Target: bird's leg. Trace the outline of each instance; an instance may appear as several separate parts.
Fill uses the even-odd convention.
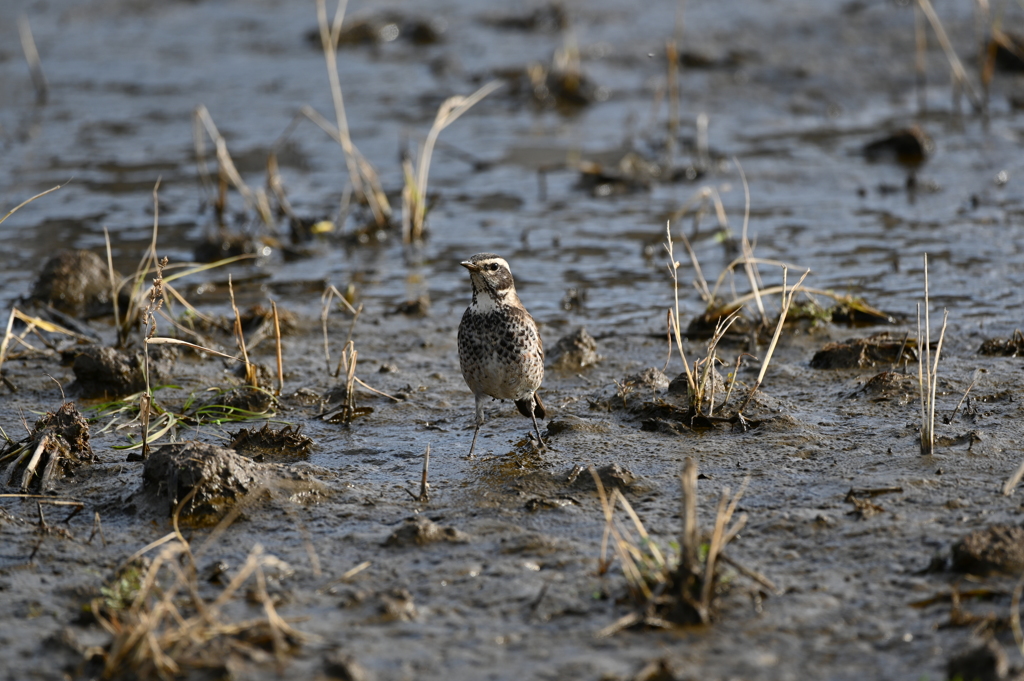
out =
[[[546,450],[547,448],[542,438],[540,433],[539,428],[536,417],[536,405],[535,401],[531,398],[531,416],[540,447],[541,449]]]
[[[470,451],[468,457],[468,458],[472,458],[474,453],[476,443],[480,428],[484,421],[483,397],[479,395],[475,395],[476,403],[476,413],[474,433]]]

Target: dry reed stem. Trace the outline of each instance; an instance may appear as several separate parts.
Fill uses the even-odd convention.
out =
[[[680,477],[682,496],[681,505],[682,531],[679,542],[680,548],[680,560],[682,569],[689,574],[697,574],[699,562],[699,549],[700,543],[697,508],[697,465],[691,457],[686,457]]]
[[[718,220],[719,229],[729,231],[727,216],[718,190],[710,186],[705,186],[698,191],[670,216],[670,221],[680,220],[684,217],[686,213],[696,205],[700,208],[709,198],[714,205],[717,222]]]
[[[946,423],[951,423],[967,399],[970,392],[978,381],[983,370],[981,369],[976,369],[973,373],[971,381],[965,390],[960,400],[949,417]],[[905,338],[904,342],[904,346],[906,342]]]
[[[332,24],[328,24],[325,0],[316,0],[318,24],[336,117],[337,133],[336,138],[343,151],[351,182],[358,196],[364,197],[373,213],[377,226],[385,226],[389,221],[391,210],[374,169],[357,150],[350,137],[337,65],[337,48],[348,0],[339,0]],[[369,184],[369,192],[365,186]]]
[[[288,567],[275,557],[265,554],[261,545],[255,545],[239,570],[220,594],[208,603],[199,594],[194,555],[180,533],[173,533],[135,554],[129,562],[162,544],[171,541],[154,559],[142,578],[138,594],[126,610],[105,614],[98,600],[93,602],[93,611],[100,624],[114,637],[105,661],[105,674],[109,676],[131,669],[142,676],[157,675],[164,677],[180,673],[187,667],[206,666],[212,659],[203,656],[203,650],[217,638],[261,631],[266,626],[273,643],[274,655],[280,665],[287,651],[286,636],[297,642],[309,641],[314,638],[294,629],[276,611],[266,591],[265,568],[281,569]],[[256,582],[256,593],[264,608],[265,618],[231,623],[221,620],[221,610],[253,576]],[[242,641],[234,641],[230,646],[263,660],[263,655]],[[159,588],[161,572],[168,573],[172,580],[166,588]]]
[[[921,455],[932,455],[934,450],[934,434],[935,396],[937,384],[937,368],[947,325],[948,311],[944,310],[943,321],[939,338],[936,348],[934,362],[931,358],[930,337],[930,307],[928,265],[927,254],[924,254],[925,329],[924,330],[924,349],[918,353],[918,374],[922,421],[920,431],[920,447]],[[918,303],[918,346],[921,347],[921,307]]]
[[[220,133],[205,105],[199,105],[194,112],[194,119],[198,122],[194,127],[194,133],[198,165],[205,184],[209,184],[209,174],[205,160],[205,142],[202,134],[204,130],[214,144],[215,152],[218,164],[218,176],[221,195],[218,201],[218,210],[223,213],[226,187],[230,183],[242,196],[247,209],[255,210],[267,227],[273,226],[274,220],[266,194],[262,189],[252,190],[243,180],[228,151],[226,141]]]
[[[105,238],[105,242],[108,270],[108,278],[111,291],[111,298],[113,309],[115,325],[115,329],[120,329],[121,325],[120,323],[119,304],[119,287],[115,277],[113,265],[111,243],[108,229],[105,225],[103,228]]]
[[[1007,480],[1003,487],[1002,492],[1005,496],[1011,496],[1014,490],[1024,476],[1024,460],[1022,462],[1013,474]]]
[[[246,383],[253,387],[259,387],[257,374],[254,366],[249,361],[245,338],[243,332],[238,309],[235,302],[232,279],[230,273],[228,279],[230,301],[234,316],[234,333],[237,344],[241,351],[242,357],[245,364],[245,377]]]
[[[31,77],[36,94],[36,105],[43,105],[47,102],[48,88],[48,83],[42,68],[41,61],[33,36],[28,18],[24,13],[18,15],[17,21],[19,36],[24,55],[29,67]]]
[[[416,166],[416,180],[414,191],[403,193],[403,199],[408,196],[412,203],[404,206],[403,211],[411,211],[413,217],[409,223],[409,234],[403,234],[404,243],[411,243],[421,240],[426,211],[426,195],[431,159],[439,134],[480,101],[502,85],[503,81],[495,80],[486,84],[469,96],[455,96],[447,98],[440,106],[421,150]]]
[[[682,495],[682,530],[679,540],[678,564],[671,565],[660,552],[629,503],[617,488],[611,494],[607,494],[595,470],[591,467],[605,519],[605,532],[599,564],[602,574],[607,568],[607,543],[611,539],[629,589],[638,607],[636,611],[618,620],[597,633],[599,637],[608,636],[624,628],[642,623],[649,626],[670,627],[687,620],[668,621],[663,608],[690,610],[700,623],[710,623],[719,562],[737,563],[723,554],[724,547],[736,537],[747,521],[747,516],[742,514],[733,522],[739,502],[749,482],[748,476],[734,496],[724,488],[719,502],[706,560],[702,563],[700,557],[702,542],[698,524],[697,467],[692,458],[687,457],[680,475]],[[632,522],[636,536],[614,520],[614,508],[620,503]],[[741,573],[777,592],[775,585],[755,571],[737,566]]]
[[[921,9],[931,26],[949,62],[954,79],[964,88],[976,112],[984,111],[984,106],[968,76],[948,37],[942,24],[929,0],[917,0],[917,6]]]
[[[925,114],[927,110],[927,94],[926,90],[927,84],[926,64],[927,46],[927,35],[923,21],[923,13],[920,6],[915,3],[914,8],[915,52],[915,70],[919,115]]]
[[[279,396],[284,392],[284,381],[283,364],[281,334],[279,318],[277,306],[275,301],[271,301],[273,316],[276,347],[276,358],[278,381],[276,395]]]
[[[430,455],[430,446],[429,442],[426,446],[421,474],[420,487],[419,495],[414,495],[410,490],[405,491],[416,501],[422,503],[430,502],[429,492],[428,475]]]
[[[92,339],[65,328],[59,325],[40,318],[31,316],[22,312],[15,307],[11,311],[3,338],[0,342],[0,369],[3,366],[11,340],[22,344],[32,350],[37,350],[23,340],[24,336],[38,328],[48,332],[61,334],[83,342],[92,342]],[[28,325],[21,337],[13,333],[13,323],[16,318]]]
[[[225,358],[244,363],[247,361],[243,358],[220,352],[211,348],[206,347],[178,339],[166,337],[155,337],[146,339],[146,344],[159,345],[179,345],[187,347],[194,350],[202,351]]]
[[[360,305],[358,309],[353,307],[345,297],[334,285],[330,285],[324,292],[321,297],[321,313],[320,317],[322,329],[326,366],[328,374],[332,376],[337,376],[331,373],[331,364],[328,327],[328,321],[332,301],[336,298],[342,303],[353,316],[352,324],[350,328],[346,344],[351,341],[355,323],[364,306]]]
[[[671,319],[675,339],[687,377],[688,384],[692,391],[696,391],[696,384],[683,348],[680,321],[678,282],[678,269],[680,264],[674,257],[674,250],[671,235],[671,221],[666,222],[666,237],[667,241],[665,247],[670,259],[668,267],[673,280],[674,306],[674,315]]]
[[[795,295],[800,289],[805,278],[810,274],[810,270],[806,270],[798,282],[789,292],[788,297],[786,291],[786,280],[788,268],[783,267],[782,299],[783,303],[778,322],[764,359],[756,382],[736,414],[741,414],[753,397],[761,385],[779,339],[789,310]]]
[[[737,158],[733,156],[733,161],[736,165],[741,178],[744,190],[745,203],[743,224],[741,234],[741,245],[744,261],[744,268],[747,274],[756,303],[764,326],[768,326],[767,316],[759,290],[760,284],[760,278],[753,260],[753,252],[748,237],[748,231],[750,211],[750,197],[749,186],[741,164]]]
[[[697,276],[694,284],[705,303],[709,306],[713,304],[713,297],[704,276],[696,254],[684,232],[681,230],[680,236],[689,255]]]
[[[715,331],[708,343],[707,353],[704,359],[695,362],[695,371],[699,365],[703,364],[703,371],[698,379],[694,389],[690,394],[690,407],[696,413],[701,413],[702,406],[709,383],[711,390],[708,416],[714,413],[714,381],[711,373],[714,369],[717,345],[739,317],[740,312],[737,310],[728,316],[718,320]]]
[[[67,183],[58,185],[48,190],[39,193],[22,202],[7,212],[0,220],[0,224],[1,224],[14,213],[26,205],[44,196],[64,187]]]
[[[667,123],[667,142],[666,146],[667,158],[667,167],[672,168],[674,161],[680,119],[679,88],[679,65],[678,46],[675,40],[666,41],[665,49],[667,64],[667,85],[669,116]]]

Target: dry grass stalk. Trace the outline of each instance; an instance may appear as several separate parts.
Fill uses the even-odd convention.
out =
[[[704,404],[707,399],[710,387],[710,404],[709,413],[714,411],[714,385],[713,374],[716,358],[715,353],[718,343],[739,316],[739,311],[720,319],[709,343],[706,356],[700,360],[695,360],[692,370],[685,356],[682,344],[682,335],[679,319],[678,284],[678,270],[680,263],[674,259],[674,251],[669,222],[666,226],[666,242],[665,247],[670,259],[668,267],[673,278],[675,311],[669,310],[670,342],[673,335],[687,374],[688,398],[691,411],[696,415],[702,414]],[[696,264],[696,258],[686,241],[689,252]],[[671,355],[671,346],[669,352],[669,360]]]
[[[194,112],[193,134],[199,171],[207,188],[211,184],[205,158],[205,138],[203,133],[210,138],[214,145],[218,168],[218,197],[216,204],[218,216],[222,217],[226,208],[226,192],[229,185],[233,186],[242,196],[247,209],[254,210],[259,214],[265,225],[271,226],[275,223],[266,193],[262,188],[253,191],[245,182],[238,171],[228,151],[226,141],[219,132],[207,108],[203,105],[199,105]]]
[[[3,339],[0,342],[0,369],[6,357],[10,342],[14,341],[34,351],[38,350],[23,340],[28,334],[33,332],[37,329],[51,333],[55,333],[68,336],[82,342],[92,342],[94,340],[58,325],[40,318],[25,314],[16,308],[12,308]],[[27,325],[20,335],[13,333],[13,323],[16,318]]]
[[[276,301],[271,301],[274,325],[276,349],[276,360],[278,379],[278,384],[275,395],[280,396],[284,390],[284,382],[283,363],[280,324]]]
[[[107,598],[92,601],[92,612],[113,640],[105,654],[104,673],[108,678],[130,670],[140,678],[176,676],[193,669],[215,669],[223,666],[227,653],[242,653],[257,662],[275,661],[281,665],[290,649],[314,638],[295,629],[278,614],[266,590],[266,570],[284,571],[289,567],[257,544],[229,583],[215,598],[207,599],[201,596],[194,556],[184,538],[177,531],[143,550],[138,556],[163,544],[163,548],[144,572],[129,566],[119,576],[114,588],[105,590]],[[263,607],[264,617],[232,621],[225,614],[226,607],[250,580],[255,580],[255,595]],[[126,608],[122,600],[123,596],[133,596]],[[263,650],[268,645],[274,653],[272,658]]]
[[[595,470],[591,467],[606,523],[602,549],[601,564],[606,570],[608,563],[605,556],[609,539],[622,568],[628,590],[638,609],[598,632],[598,636],[609,636],[624,628],[639,624],[661,627],[690,624],[708,624],[714,619],[716,591],[720,583],[720,563],[727,562],[734,565],[735,561],[724,556],[723,551],[746,524],[746,515],[742,514],[733,521],[735,513],[748,481],[744,482],[734,496],[724,488],[718,505],[714,528],[708,541],[703,538],[699,529],[697,505],[697,465],[691,458],[687,458],[681,476],[682,498],[682,529],[677,557],[666,556],[651,538],[629,503],[617,488],[611,494],[607,494]],[[758,573],[746,568],[737,568],[743,574],[775,591],[774,585]],[[632,531],[615,519],[615,507],[620,504],[631,521]]]
[[[923,15],[920,5],[914,4],[915,46],[915,70],[919,115],[927,113],[927,78],[926,73],[927,35],[923,21]]]
[[[1010,477],[1003,486],[1002,493],[1006,496],[1011,496],[1014,490],[1024,476],[1024,461],[1023,461],[1016,470]]]
[[[140,397],[140,407],[139,418],[142,428],[142,459],[148,459],[149,453],[150,434],[149,430],[152,405],[152,388],[150,380],[149,340],[155,337],[157,329],[155,314],[162,308],[164,303],[163,284],[163,269],[167,264],[166,256],[156,264],[157,272],[149,296],[149,302],[143,314],[143,322],[145,327],[143,352],[144,366],[145,391]]]
[[[736,165],[741,178],[744,190],[745,203],[743,224],[741,234],[741,246],[743,257],[743,262],[763,325],[768,327],[768,320],[760,292],[761,284],[760,279],[753,256],[753,251],[748,238],[748,231],[750,211],[750,199],[749,186],[739,160],[734,157],[733,161]]]
[[[924,262],[925,324],[923,346],[921,328],[921,307],[919,303],[917,312],[918,326],[917,342],[919,348],[918,361],[919,396],[921,404],[920,455],[933,455],[934,447],[935,398],[937,383],[937,369],[947,324],[948,312],[944,310],[943,320],[939,339],[936,347],[934,360],[931,359],[930,332],[929,288],[927,254],[924,254]]]
[[[258,378],[255,366],[249,361],[245,338],[240,319],[240,314],[236,305],[231,275],[229,274],[228,280],[230,301],[234,316],[234,333],[237,344],[241,352],[242,358],[245,364],[245,377],[246,383],[255,388],[259,387],[258,382]]]
[[[976,112],[984,112],[984,103],[977,93],[969,77],[949,39],[942,24],[929,0],[917,0],[917,4],[929,22],[949,62],[954,81],[960,85],[967,94]]]
[[[694,213],[694,233],[698,231],[701,219],[706,214],[709,200],[714,207],[719,230],[727,234],[729,233],[728,219],[718,190],[710,186],[705,186],[688,199],[684,204],[671,215],[670,221],[681,220],[691,209],[698,208]]]
[[[430,455],[430,446],[429,442],[426,446],[421,474],[420,487],[420,491],[418,495],[413,494],[410,490],[405,491],[416,501],[422,503],[427,503],[430,499],[429,492],[428,475]]]
[[[32,81],[36,94],[36,104],[40,106],[46,104],[48,93],[48,83],[43,71],[40,58],[38,52],[27,16],[23,13],[18,15],[18,32],[24,55],[28,64]]]
[[[695,392],[696,388],[695,379],[685,355],[682,340],[680,317],[678,285],[678,271],[680,264],[674,257],[674,249],[671,234],[671,221],[666,223],[666,242],[665,247],[669,257],[668,267],[673,281],[674,305],[674,316],[670,311],[670,320],[674,336],[684,367],[687,377],[688,384]]]
[[[331,372],[331,363],[328,322],[332,302],[336,297],[353,317],[346,342],[346,346],[352,339],[352,334],[354,330],[354,326],[363,308],[361,304],[357,310],[335,286],[330,285],[321,297],[322,308],[320,318],[322,327],[326,367],[329,375],[338,376]]]
[[[666,146],[667,160],[666,167],[673,168],[678,134],[680,117],[679,92],[679,64],[678,45],[675,40],[666,41],[667,79],[667,85],[669,116],[667,126],[667,142]]]
[[[339,0],[332,23],[328,23],[326,0],[317,0],[317,15],[321,41],[328,73],[335,113],[337,126],[333,133],[309,113],[316,113],[310,107],[304,107],[303,112],[322,127],[338,141],[343,150],[351,182],[358,198],[367,202],[373,214],[377,225],[383,227],[389,223],[391,212],[390,206],[380,184],[379,178],[375,170],[356,148],[350,137],[337,65],[337,48],[347,4],[347,0]]]
[[[39,198],[55,191],[61,188],[68,183],[55,186],[50,189],[37,194],[22,202],[7,212],[0,220],[0,224],[1,224],[14,213],[23,207]]]
[[[789,310],[795,295],[800,289],[805,278],[810,274],[810,270],[806,270],[798,282],[789,292],[787,297],[786,286],[786,280],[788,269],[784,267],[783,272],[782,299],[782,307],[776,327],[761,367],[757,380],[741,406],[737,411],[738,415],[742,413],[761,385],[779,339]]]
[[[358,352],[354,346],[354,342],[349,339],[342,351],[337,373],[340,373],[341,368],[345,367],[345,397],[343,409],[343,421],[348,422],[354,417],[356,408],[354,386],[356,378],[355,374]]]
[[[439,134],[480,101],[502,85],[502,81],[495,80],[486,84],[469,96],[454,96],[445,100],[439,108],[434,121],[421,150],[417,161],[414,187],[408,188],[409,176],[406,177],[407,188],[403,193],[403,216],[408,213],[412,216],[408,221],[403,217],[403,227],[408,224],[407,231],[403,231],[403,241],[407,244],[421,241],[426,212],[426,193],[431,159]]]
[[[108,271],[108,278],[111,291],[111,300],[113,308],[115,329],[121,329],[119,309],[119,287],[117,279],[114,272],[113,264],[111,243],[108,229],[105,225],[103,228],[104,232]]]

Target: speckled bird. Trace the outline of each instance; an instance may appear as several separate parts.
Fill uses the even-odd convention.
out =
[[[508,263],[503,258],[491,253],[481,253],[460,264],[469,270],[473,289],[472,302],[463,315],[459,328],[458,341],[460,364],[465,381],[474,394],[476,403],[476,416],[474,434],[470,452],[472,457],[480,427],[484,421],[484,401],[486,397],[513,400],[520,413],[531,418],[540,446],[544,447],[536,417],[545,418],[545,409],[537,392],[544,378],[544,349],[536,323],[520,302]]]

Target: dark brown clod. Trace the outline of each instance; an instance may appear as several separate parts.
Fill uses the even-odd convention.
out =
[[[300,433],[300,429],[289,426],[274,430],[268,422],[261,429],[251,428],[243,428],[232,434],[231,448],[253,456],[257,460],[261,461],[267,459],[271,460],[290,459],[306,456],[314,444],[314,440]]]
[[[141,496],[163,516],[171,516],[180,502],[189,499],[181,508],[181,518],[195,524],[210,524],[218,521],[230,508],[250,495],[257,495],[262,491],[286,489],[291,496],[314,494],[320,490],[320,485],[306,473],[277,465],[256,463],[230,449],[195,441],[166,445],[155,450],[145,462]]]
[[[143,391],[146,386],[142,354],[127,352],[113,348],[93,345],[76,350],[72,367],[76,380],[76,387],[84,398],[104,397],[111,398],[122,397]],[[177,356],[177,350],[167,346],[150,348],[150,372],[151,386],[159,385],[171,379],[174,360]]]
[[[94,462],[96,458],[91,448],[88,423],[72,402],[66,402],[54,412],[47,413],[37,421],[30,436],[22,442],[8,444],[0,450],[0,468],[3,472],[3,483],[26,491],[33,489],[41,493],[49,492],[57,479],[71,472],[82,464]]]
[[[383,545],[389,547],[425,546],[429,544],[441,541],[456,543],[465,543],[469,541],[469,535],[452,527],[441,527],[423,516],[418,516],[407,521],[390,535]]]
[[[559,339],[550,352],[549,356],[550,366],[557,371],[575,372],[598,363],[602,359],[597,350],[597,342],[583,327],[574,332]]]
[[[953,569],[959,572],[981,575],[997,572],[1016,575],[1024,572],[1024,526],[993,525],[987,529],[973,531],[952,547]]]
[[[62,250],[47,260],[33,287],[30,298],[53,307],[59,311],[76,318],[89,318],[112,313],[110,277],[106,263],[97,254],[84,250]],[[115,282],[121,278],[115,272]]]
[[[843,369],[873,367],[879,364],[895,365],[903,362],[916,361],[916,341],[909,339],[895,338],[886,333],[881,333],[865,338],[848,340],[843,342],[828,343],[814,355],[810,363],[811,368],[820,369]]]
[[[1018,330],[1009,338],[993,338],[985,340],[979,349],[979,353],[983,355],[994,356],[1002,356],[1013,357],[1024,356],[1024,333]]]

